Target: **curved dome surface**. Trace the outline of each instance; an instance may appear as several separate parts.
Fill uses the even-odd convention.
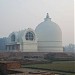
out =
[[[48,12],[47,15],[44,21],[45,22],[40,23],[36,28],[35,31],[37,35],[38,40],[38,44],[39,50],[43,50],[44,52],[44,50],[49,51],[53,50],[52,51],[52,53],[55,48],[56,52],[55,50],[56,53],[58,49],[58,53],[61,47],[62,49],[62,33],[60,27],[55,23],[51,21],[51,18],[49,18]],[[52,50],[50,50],[50,49],[51,49]]]
[[[57,24],[51,21],[51,19],[46,17],[44,22],[40,23],[36,28],[35,30],[37,34],[38,38],[38,41],[62,41],[62,34],[61,30]]]

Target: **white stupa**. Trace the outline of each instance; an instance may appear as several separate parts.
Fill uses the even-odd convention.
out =
[[[40,23],[36,28],[35,31],[37,35],[38,41],[38,51],[43,52],[63,52],[62,43],[62,32],[59,26],[55,23],[51,21],[51,17],[50,19],[48,12],[47,15],[45,19],[44,18],[44,22]]]
[[[44,18],[44,22],[40,23],[36,28],[35,30],[34,30],[30,28],[24,30],[13,32],[9,35],[7,39],[6,50],[9,51],[14,51],[29,52],[63,52],[62,43],[62,33],[60,27],[55,23],[51,21],[51,18],[49,18],[49,14],[47,12],[47,15],[45,19]]]

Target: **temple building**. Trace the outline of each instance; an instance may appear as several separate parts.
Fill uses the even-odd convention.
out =
[[[14,51],[29,52],[63,52],[62,41],[62,32],[59,26],[55,23],[51,21],[51,17],[50,19],[48,12],[46,16],[46,17],[43,22],[42,22],[37,26],[35,30],[34,30],[30,28],[16,32],[12,32],[7,38],[6,50],[9,51]]]
[[[37,52],[37,37],[35,31],[30,28],[27,29],[23,30],[22,30],[18,32],[13,32],[9,35],[8,40],[8,44],[6,45],[6,49],[9,51],[18,51],[31,52]]]

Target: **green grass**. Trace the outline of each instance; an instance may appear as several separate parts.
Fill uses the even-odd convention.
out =
[[[61,61],[58,62],[48,63],[42,64],[38,64],[28,65],[24,65],[24,67],[39,68],[46,69],[56,70],[67,71],[71,72],[75,72],[75,64],[74,66],[75,62],[71,61],[73,62],[67,61],[68,62],[64,61],[61,62]]]

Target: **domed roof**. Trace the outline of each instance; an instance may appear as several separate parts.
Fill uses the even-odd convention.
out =
[[[37,35],[38,39],[38,41],[61,41],[62,39],[62,33],[60,27],[55,23],[51,21],[51,18],[49,18],[49,14],[47,12],[47,15],[45,19],[44,18],[44,22],[40,23],[36,28],[35,31]]]

